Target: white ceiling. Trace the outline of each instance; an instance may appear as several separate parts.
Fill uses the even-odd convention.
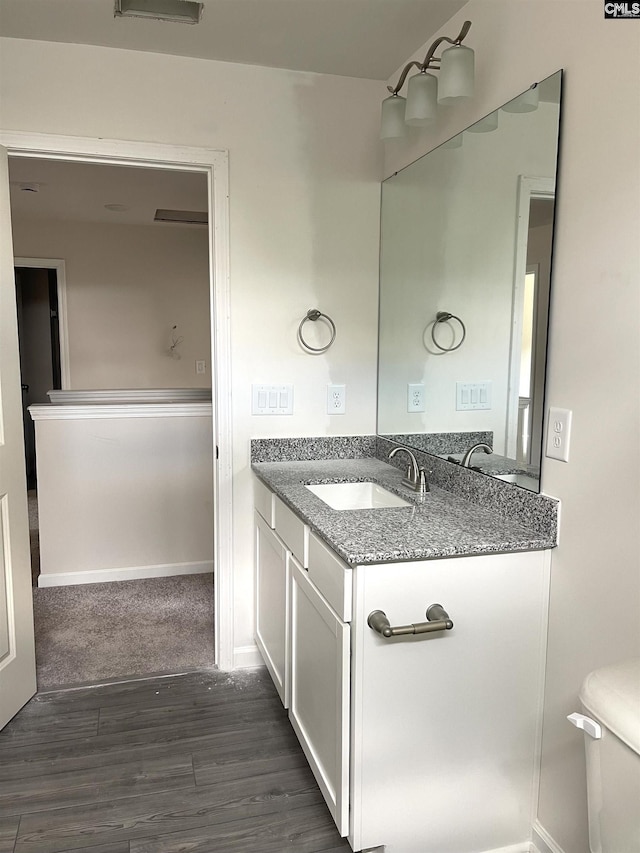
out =
[[[156,209],[160,208],[176,210],[207,211],[207,178],[203,173],[52,160],[18,157],[9,157],[9,166],[11,206],[13,220],[24,219],[100,222],[133,225],[152,225]],[[112,211],[105,208],[106,204],[123,205],[129,209],[122,211]],[[37,192],[24,190],[25,185],[37,185]],[[169,227],[157,223],[155,227]]]
[[[205,0],[202,20],[197,24],[171,23],[139,18],[114,18],[114,0],[0,0],[0,34],[8,37],[103,46],[373,79],[386,80],[464,5],[468,0]]]

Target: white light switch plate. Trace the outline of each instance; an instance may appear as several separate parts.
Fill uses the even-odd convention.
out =
[[[553,407],[550,407],[547,429],[546,456],[555,459],[566,462],[569,462],[569,450],[572,415],[572,411]]]
[[[285,385],[260,385],[254,384],[252,387],[252,414],[257,415],[288,415],[293,414],[293,385],[289,384]]]
[[[490,410],[492,407],[491,401],[492,393],[492,382],[489,380],[478,382],[456,382],[456,410],[460,411],[467,410]]]

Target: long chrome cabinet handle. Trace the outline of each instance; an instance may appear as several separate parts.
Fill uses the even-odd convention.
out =
[[[369,615],[367,621],[370,628],[385,638],[399,636],[429,633],[453,629],[453,622],[440,604],[432,604],[427,608],[426,613],[427,622],[414,623],[407,625],[392,627],[385,613],[380,610],[374,610]]]

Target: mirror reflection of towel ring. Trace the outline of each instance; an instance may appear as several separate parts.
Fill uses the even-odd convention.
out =
[[[434,344],[437,348],[443,352],[451,352],[456,350],[461,346],[465,339],[466,335],[466,329],[464,323],[459,317],[448,312],[441,311],[436,313],[436,319],[433,323],[431,329],[431,337]],[[435,329],[437,324],[450,321],[448,320],[454,320],[458,322],[461,328],[461,337],[457,344],[447,347],[440,345],[435,338]]]
[[[336,335],[336,328],[334,322],[329,316],[324,314],[317,309],[310,309],[303,318],[299,325],[297,334],[298,340],[302,347],[307,351],[313,354],[318,354],[326,352],[334,342]],[[324,319],[331,329],[331,337],[328,343],[321,347],[313,347],[307,343],[303,336],[303,330],[304,324],[308,321],[314,322],[320,319]]]

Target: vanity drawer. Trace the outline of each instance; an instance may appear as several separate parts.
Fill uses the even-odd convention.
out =
[[[352,617],[352,570],[330,549],[314,534],[310,532],[309,539],[309,564],[308,569],[309,577],[343,622],[350,622]]]
[[[308,568],[308,553],[309,529],[294,512],[287,507],[278,497],[274,495],[274,524],[275,530],[304,568]]]
[[[268,487],[263,484],[260,480],[254,477],[254,502],[255,508],[271,528],[275,528],[274,513],[274,502],[275,496]]]

